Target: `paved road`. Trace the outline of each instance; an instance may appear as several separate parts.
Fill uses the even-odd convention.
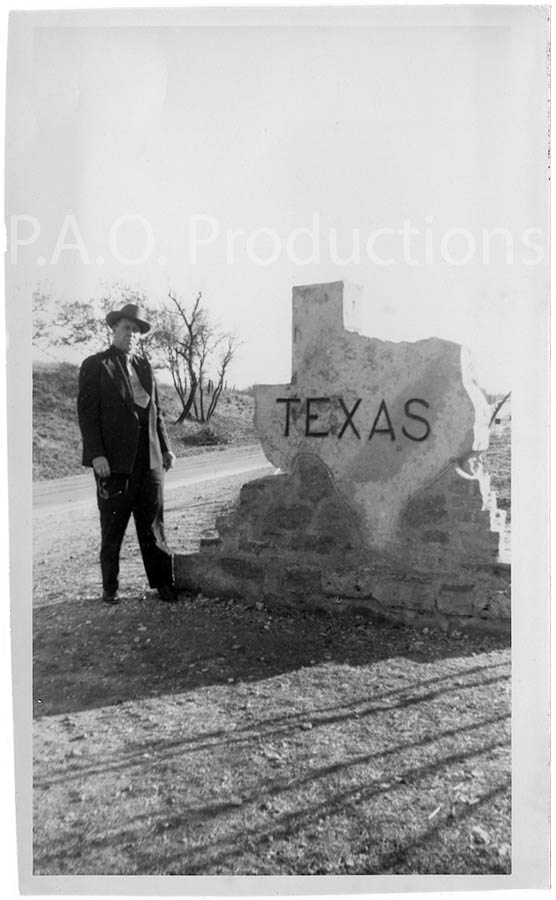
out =
[[[181,458],[176,460],[174,467],[166,476],[165,485],[165,494],[175,489],[217,479],[268,468],[269,473],[275,469],[267,460],[258,444],[220,450],[208,451],[200,455]],[[51,512],[55,508],[63,507],[67,508],[82,504],[94,505],[96,501],[92,475],[90,470],[81,475],[34,483],[33,489],[33,510],[35,514],[45,511]]]

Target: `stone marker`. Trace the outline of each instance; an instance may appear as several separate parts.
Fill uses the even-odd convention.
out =
[[[220,596],[239,596],[250,602],[311,605],[332,608],[358,607],[396,619],[438,622],[443,627],[485,624],[510,626],[509,565],[501,553],[505,514],[498,509],[480,458],[488,443],[489,406],[473,375],[470,356],[460,345],[435,338],[409,343],[386,342],[364,336],[357,331],[359,288],[336,283],[293,288],[293,367],[291,384],[255,387],[255,424],[265,455],[282,472],[244,485],[235,512],[217,521],[217,530],[202,540],[200,554],[175,557],[177,587]]]

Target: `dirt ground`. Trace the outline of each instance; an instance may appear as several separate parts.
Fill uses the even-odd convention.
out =
[[[72,509],[62,522],[56,513],[42,513],[34,522],[34,715],[34,857],[36,874],[247,874],[508,873],[511,867],[510,649],[502,638],[443,634],[390,625],[359,616],[334,616],[296,611],[272,614],[261,604],[250,610],[240,603],[184,597],[176,607],[163,606],[146,586],[132,529],[127,536],[122,559],[123,603],[113,609],[99,603],[97,510]],[[216,510],[234,500],[244,475],[172,493],[165,506],[170,545],[194,551],[201,529],[212,525]]]

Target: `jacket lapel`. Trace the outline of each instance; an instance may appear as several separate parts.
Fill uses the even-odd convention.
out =
[[[134,403],[130,381],[124,366],[119,357],[115,353],[110,353],[103,362],[104,367],[117,391],[130,410],[134,412]]]

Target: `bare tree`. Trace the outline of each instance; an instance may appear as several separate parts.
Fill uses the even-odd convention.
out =
[[[201,423],[207,423],[214,413],[224,386],[226,373],[238,347],[238,342],[234,335],[220,332],[203,305],[202,292],[198,293],[192,306],[188,309],[175,292],[168,291],[168,301],[161,310],[152,310],[155,327],[151,345],[158,354],[160,360],[169,370],[182,407],[176,423],[192,418]]]
[[[225,338],[225,346],[220,356],[216,382],[210,382],[212,389],[212,393],[206,419],[207,422],[214,413],[224,387],[226,371],[233,358],[237,347],[234,336],[228,335]]]

